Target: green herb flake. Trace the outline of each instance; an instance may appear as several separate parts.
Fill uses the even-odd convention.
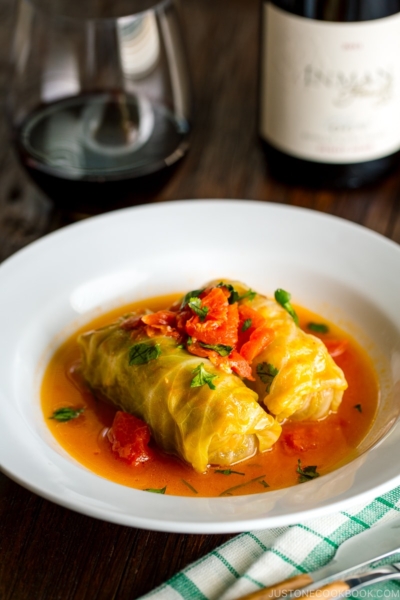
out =
[[[205,319],[209,311],[208,307],[202,307],[200,298],[196,297],[197,298],[192,298],[188,301],[188,305],[194,313],[199,317],[202,323]]]
[[[308,466],[303,468],[301,465],[301,461],[302,460],[298,459],[298,465],[296,471],[299,475],[298,483],[302,483],[307,482],[320,476],[320,475],[317,471],[317,466]]]
[[[361,414],[362,412],[362,405],[360,404],[356,404],[355,406],[354,404],[354,408],[360,412]]]
[[[292,317],[296,325],[299,325],[299,320],[297,315],[295,311],[290,302],[291,298],[291,294],[282,289],[277,289],[274,295],[275,299]]]
[[[233,348],[232,346],[231,346],[220,344],[215,345],[203,343],[200,342],[200,346],[207,349],[213,350],[223,357],[227,356],[232,352]]]
[[[218,469],[213,472],[218,473],[227,476],[234,474],[240,475],[244,477],[245,473],[240,472],[229,469]]]
[[[183,479],[181,479],[182,483],[184,483],[194,494],[198,494],[198,492],[190,483]]]
[[[204,363],[200,363],[192,372],[194,376],[191,382],[190,387],[200,387],[204,385],[208,385],[210,389],[215,390],[216,386],[214,385],[212,380],[219,377],[218,375],[212,374],[207,372],[204,367]]]
[[[266,362],[263,362],[258,364],[256,368],[256,372],[259,377],[263,383],[267,384],[266,393],[269,393],[273,380],[280,371],[271,364]]]
[[[238,489],[242,488],[251,484],[255,482],[259,482],[259,481],[264,479],[266,475],[265,474],[254,478],[248,481],[238,485],[232,487],[225,490],[219,494],[220,498],[222,496],[230,495],[228,496],[234,495],[231,493],[235,491]]]
[[[270,487],[268,483],[263,479],[260,481],[257,482],[265,488],[269,488]]]
[[[241,326],[241,331],[244,332],[248,330],[251,326],[252,324],[252,320],[251,318],[244,320],[242,327]]]
[[[190,292],[187,293],[184,297],[180,306],[180,309],[183,309],[189,302],[192,298],[195,298],[199,296],[203,293],[204,289],[205,288],[198,290],[194,290]]]
[[[242,300],[246,299],[250,301],[254,300],[257,294],[258,293],[250,289],[241,295],[238,292],[231,284],[221,282],[215,287],[225,287],[230,293],[228,300],[228,304],[233,304]]]
[[[248,291],[243,294],[239,297],[239,301],[242,300],[246,300],[253,301],[258,293],[251,289],[248,290]]]
[[[317,323],[311,322],[307,324],[307,328],[311,331],[318,333],[324,334],[329,332],[329,328],[326,324],[322,323]]]
[[[129,365],[141,365],[146,364],[153,360],[157,359],[161,355],[161,350],[159,344],[155,344],[150,342],[145,342],[141,343],[138,343],[132,346],[129,350]]]
[[[77,418],[83,413],[85,409],[83,408],[78,409],[74,409],[69,407],[61,407],[63,408],[56,409],[53,413],[50,419],[56,420],[60,422],[67,422],[73,419]]]
[[[225,282],[221,282],[215,287],[225,287],[230,293],[230,297],[229,295],[228,302],[229,304],[233,304],[239,300],[239,294],[231,284],[223,283]]]
[[[165,487],[159,489],[155,488],[149,488],[142,490],[145,491],[158,494],[165,494],[166,492],[167,486],[163,486]]]

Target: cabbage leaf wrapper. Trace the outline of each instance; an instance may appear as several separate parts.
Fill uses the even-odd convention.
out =
[[[306,333],[297,326],[292,316],[275,299],[256,293],[249,299],[249,287],[238,281],[223,280],[223,282],[232,285],[243,298],[242,302],[247,304],[265,318],[274,332],[273,341],[252,361],[252,370],[255,381],[247,384],[255,390],[268,410],[280,423],[289,417],[291,421],[316,420],[323,418],[331,412],[336,412],[342,400],[343,393],[348,386],[343,372],[330,355],[324,343],[314,335]]]
[[[133,414],[147,423],[158,446],[166,452],[177,455],[193,466],[196,471],[204,472],[209,464],[222,465],[231,465],[272,447],[281,432],[281,425],[259,405],[257,393],[246,386],[239,377],[216,367],[207,359],[194,356],[179,346],[174,338],[162,335],[149,338],[141,331],[127,331],[122,328],[119,321],[103,328],[85,333],[78,338],[82,359],[82,374],[94,394],[99,398],[107,401],[120,410]],[[130,364],[131,347],[139,343],[146,343],[158,346],[158,356],[144,364]],[[190,387],[194,376],[193,372],[202,362],[207,372],[216,376],[212,381],[216,389],[211,389],[207,384],[197,387]]]

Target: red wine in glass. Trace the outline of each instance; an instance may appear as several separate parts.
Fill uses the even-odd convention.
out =
[[[152,193],[169,177],[175,164],[182,158],[188,149],[190,126],[186,120],[179,120],[162,105],[151,104],[145,99],[139,108],[137,98],[114,93],[84,94],[52,103],[38,108],[28,115],[20,125],[13,130],[14,143],[21,162],[33,180],[57,205],[67,208],[72,206],[105,208],[114,206],[123,200],[140,201],[147,192]]]
[[[7,104],[14,145],[21,163],[34,181],[57,205],[67,209],[111,209],[125,203],[140,203],[167,179],[176,164],[188,150],[192,107],[190,79],[177,8],[173,0],[131,2],[127,4],[117,0],[111,3],[82,0],[77,4],[62,0],[19,0],[12,55],[12,72]],[[127,8],[140,10],[131,14],[126,12]]]

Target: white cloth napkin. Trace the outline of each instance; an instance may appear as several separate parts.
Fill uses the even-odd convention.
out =
[[[154,600],[235,600],[242,596],[295,575],[312,571],[321,567],[332,559],[339,546],[347,539],[381,522],[400,517],[400,486],[366,504],[354,506],[349,510],[290,526],[242,533],[201,559],[190,565],[161,586],[141,598]],[[374,585],[357,592],[353,596],[360,598],[400,599],[400,585],[394,581]],[[400,553],[396,558],[400,561]]]

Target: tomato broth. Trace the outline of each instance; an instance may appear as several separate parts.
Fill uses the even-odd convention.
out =
[[[150,441],[151,459],[136,466],[130,465],[113,452],[107,434],[117,410],[94,397],[79,374],[80,353],[76,338],[80,333],[109,324],[120,316],[130,312],[140,312],[147,308],[155,311],[170,305],[181,295],[169,295],[131,304],[98,317],[68,339],[54,354],[45,373],[41,391],[42,407],[46,423],[56,440],[73,458],[92,472],[117,483],[139,489],[179,496],[210,497],[259,493],[295,485],[317,476],[326,474],[354,458],[357,447],[366,435],[377,411],[379,393],[377,376],[368,355],[353,339],[333,324],[303,308],[296,306],[301,329],[320,338],[329,347],[344,342],[346,350],[333,358],[345,374],[348,384],[338,411],[318,421],[296,422],[288,420],[283,424],[282,433],[272,449],[229,467],[210,466],[205,474],[198,473],[181,459],[163,452]],[[66,408],[83,409],[78,418],[63,422],[51,418],[55,411]],[[310,323],[327,323],[329,333],[319,333],[308,329]]]

